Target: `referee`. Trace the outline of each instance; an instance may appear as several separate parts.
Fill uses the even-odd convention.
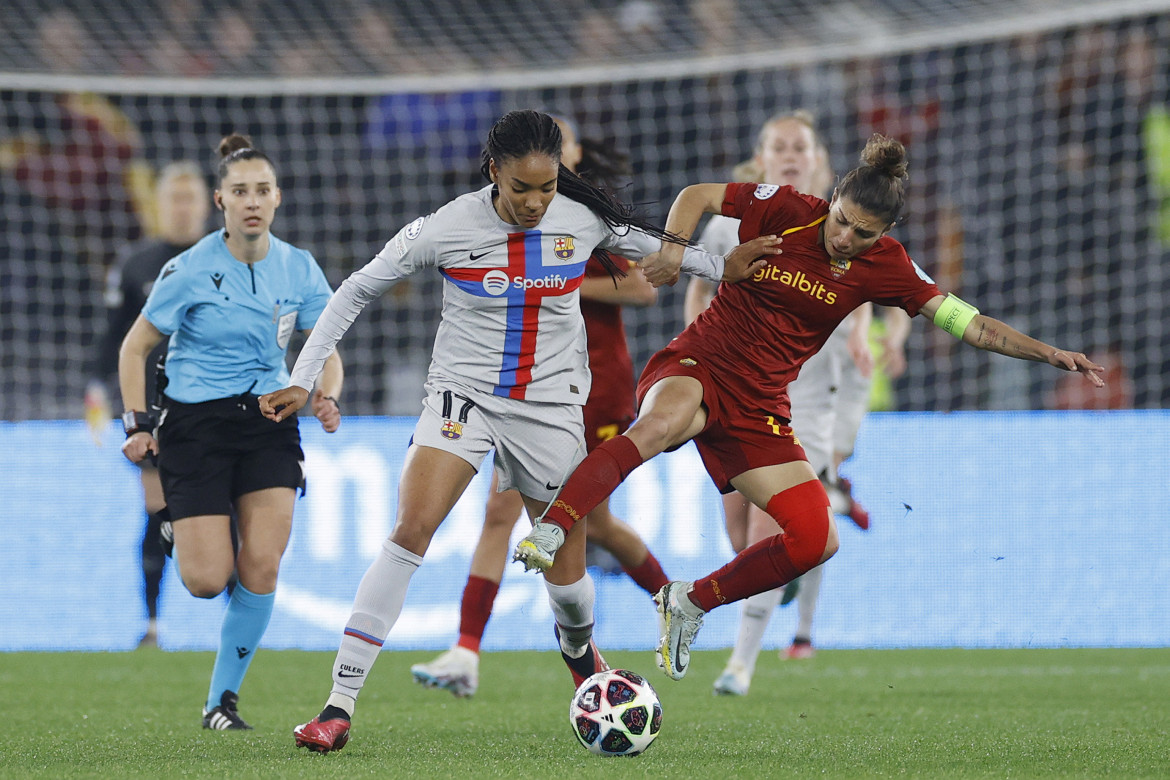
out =
[[[275,424],[259,414],[256,396],[287,386],[286,350],[294,330],[310,332],[332,292],[314,256],[273,236],[269,230],[282,198],[273,163],[245,136],[233,133],[221,141],[214,204],[224,214],[225,228],[210,234],[163,266],[141,312],[122,343],[118,364],[127,438],[122,449],[132,463],[157,453],[164,497],[173,523],[174,552],[185,588],[198,598],[213,598],[223,591],[234,569],[239,575],[222,622],[220,643],[203,712],[204,729],[251,729],[237,712],[238,691],[272,614],[279,565],[290,535],[296,489],[304,485],[299,430],[295,416]],[[344,371],[335,351],[328,358],[312,398],[312,411],[328,433],[337,430],[341,419],[337,402]],[[157,420],[146,411],[147,355],[165,337],[169,337],[162,414]],[[238,553],[233,551],[229,518],[234,507],[238,516]]]

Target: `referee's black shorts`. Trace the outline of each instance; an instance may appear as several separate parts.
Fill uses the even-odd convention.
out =
[[[166,399],[164,419],[158,430],[159,451],[158,463],[161,482],[170,516],[173,520],[202,515],[229,515],[236,499],[243,494],[275,487],[304,488],[303,459],[297,419],[295,414],[278,424],[261,416],[255,394],[245,395],[192,404]]]

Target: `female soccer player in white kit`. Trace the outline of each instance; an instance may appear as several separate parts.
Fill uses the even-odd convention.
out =
[[[482,170],[492,185],[462,196],[402,229],[368,265],[351,275],[335,293],[296,362],[289,387],[260,399],[267,415],[278,422],[304,404],[324,362],[363,307],[406,276],[435,266],[445,279],[442,316],[434,344],[423,409],[401,474],[396,526],[360,584],[334,665],[332,691],[321,714],[293,730],[297,745],[324,753],[346,745],[356,699],[387,635],[399,615],[410,581],[435,531],[467,487],[487,452],[494,447],[499,490],[518,489],[532,519],[540,515],[555,497],[562,480],[584,456],[582,408],[591,387],[578,291],[589,256],[608,249],[635,260],[659,252],[666,232],[636,217],[610,194],[587,184],[560,164],[561,133],[551,116],[533,111],[513,111],[496,122],[487,139]],[[607,668],[592,640],[594,588],[585,570],[585,532],[568,536],[565,550],[545,576],[562,654],[576,677]],[[737,281],[752,275],[764,253],[778,253],[773,237],[764,237],[722,258],[688,246],[683,269],[713,280]]]

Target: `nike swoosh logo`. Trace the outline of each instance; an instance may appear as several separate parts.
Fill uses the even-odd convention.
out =
[[[564,485],[553,485],[546,482],[545,489],[552,491],[558,490]]]
[[[473,253],[469,253],[470,260],[474,262],[475,261],[489,254],[489,252],[484,252],[477,255]]]
[[[363,676],[360,674],[355,674],[347,673],[343,671],[338,671],[337,674],[339,677],[346,678],[353,678]]]

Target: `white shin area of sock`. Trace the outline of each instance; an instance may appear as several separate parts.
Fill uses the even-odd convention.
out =
[[[550,606],[559,629],[561,650],[570,657],[578,658],[585,652],[592,636],[595,593],[594,584],[587,572],[579,581],[568,585],[556,585],[545,581]]]
[[[382,644],[401,612],[411,577],[422,561],[421,557],[388,540],[361,580],[333,667],[333,686],[330,703],[352,712],[353,706],[381,649]],[[349,700],[348,705],[332,701],[336,697]]]
[[[823,577],[824,567],[822,563],[801,576],[801,585],[797,595],[799,617],[795,637],[811,640],[811,631]]]
[[[731,657],[732,661],[741,665],[749,671],[753,671],[762,645],[762,640],[770,621],[772,615],[782,596],[783,588],[778,588],[756,594],[744,600],[740,616],[739,629]]]

